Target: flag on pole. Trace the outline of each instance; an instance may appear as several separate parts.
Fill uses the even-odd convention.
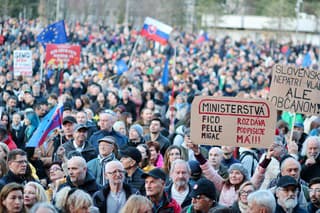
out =
[[[153,19],[149,17],[146,17],[143,27],[140,33],[140,34],[148,39],[153,40],[160,43],[160,44],[165,45],[167,44],[170,34],[172,30],[172,27],[161,22],[157,20]]]
[[[121,75],[128,70],[128,67],[125,61],[121,59],[116,62],[117,71],[117,75]]]
[[[171,56],[167,55],[164,68],[162,75],[162,77],[161,82],[163,86],[167,86],[169,81],[169,63],[170,57]]]
[[[63,106],[62,104],[58,104],[58,105],[51,109],[49,113],[43,118],[38,127],[33,134],[28,142],[27,141],[26,147],[38,147],[44,143],[46,139],[47,136],[55,129],[59,127],[61,128],[62,118]]]
[[[37,41],[44,44],[47,43],[51,43],[58,44],[67,43],[67,36],[66,34],[64,20],[62,20],[47,26],[37,37]]]
[[[198,37],[195,42],[196,44],[200,44],[204,42],[209,40],[208,36],[206,32],[202,32]]]

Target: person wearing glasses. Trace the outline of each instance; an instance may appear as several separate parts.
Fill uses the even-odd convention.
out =
[[[60,185],[66,182],[66,178],[65,177],[66,175],[62,168],[61,163],[59,162],[53,162],[49,168],[48,173],[49,178],[50,182],[48,185],[48,189],[46,191],[48,198],[49,201],[52,201],[54,198]]]
[[[276,213],[292,213],[290,212],[299,213],[307,213],[307,211],[299,206],[298,201],[298,194],[300,190],[300,185],[297,181],[297,180],[290,176],[283,176],[278,180],[275,191],[276,201]]]
[[[313,213],[317,212],[320,208],[320,177],[316,177],[316,178],[311,179],[309,183],[309,190],[310,202],[309,202],[307,207],[308,213]]]
[[[246,213],[248,210],[248,198],[247,200],[248,195],[255,191],[255,188],[252,182],[248,181],[246,181],[239,187],[238,194],[238,200],[233,203],[232,208],[232,209],[234,213]]]
[[[69,159],[67,163],[68,173],[67,179],[66,183],[62,184],[61,185],[58,190],[59,191],[64,187],[68,186],[72,188],[82,189],[83,190],[88,193],[92,196],[95,192],[99,190],[101,187],[96,181],[95,177],[88,170],[86,161],[83,157],[77,156],[73,156],[73,157]]]
[[[94,206],[98,207],[101,213],[116,213],[120,211],[120,210],[125,204],[129,197],[133,194],[139,193],[129,185],[124,182],[125,178],[125,171],[123,166],[121,162],[117,161],[109,161],[105,166],[105,178],[108,180],[104,187],[98,191],[93,195],[93,200]]]
[[[11,151],[10,151],[7,158],[7,165],[9,170],[7,174],[0,179],[0,192],[4,185],[5,185],[9,183],[15,182],[19,184],[24,184],[28,181],[26,180],[27,164],[28,166],[27,156],[26,152],[20,149],[16,149]]]
[[[217,194],[216,189],[213,183],[207,179],[203,178],[200,178],[195,184],[192,189],[190,196],[192,198],[191,205],[185,207],[182,211],[182,213],[194,213],[196,212],[207,213],[210,211],[215,212],[212,210],[220,206],[217,201]]]

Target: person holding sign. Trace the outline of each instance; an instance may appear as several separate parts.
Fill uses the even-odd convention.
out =
[[[238,199],[238,195],[237,191],[243,182],[250,180],[249,179],[248,171],[240,163],[236,163],[230,166],[229,171],[229,179],[224,179],[210,166],[209,162],[205,159],[201,153],[198,145],[191,142],[188,146],[194,151],[195,157],[199,162],[204,175],[208,179],[213,182],[218,191],[220,191],[219,202],[222,205],[228,206],[232,206],[234,202]],[[273,150],[269,149],[267,154],[265,158],[257,167],[250,181],[252,182],[254,187],[257,189],[259,188],[264,178],[265,171],[271,160],[271,156],[273,155]]]

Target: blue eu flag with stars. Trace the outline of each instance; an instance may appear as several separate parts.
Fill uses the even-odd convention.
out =
[[[37,41],[40,43],[49,43],[58,44],[67,43],[67,36],[66,34],[64,20],[62,20],[60,21],[47,26],[37,37]]]

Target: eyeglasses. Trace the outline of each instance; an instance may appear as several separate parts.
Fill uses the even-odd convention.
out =
[[[243,190],[241,190],[240,193],[240,195],[248,195],[254,191],[251,190],[247,191]]]
[[[228,153],[224,153],[222,154],[228,156],[233,154],[232,153],[232,152]]]
[[[107,174],[115,176],[113,175],[116,175],[117,173],[121,174],[124,174],[126,172],[122,170],[116,170],[112,172],[106,172]]]
[[[49,170],[50,173],[58,171],[62,171],[62,169],[57,167],[53,168]]]
[[[14,160],[13,162],[20,164],[28,164],[28,161],[26,160]]]
[[[309,192],[310,193],[320,193],[320,188],[316,188],[312,189],[310,187]]]
[[[299,191],[299,189],[298,188],[294,189],[290,188],[279,188],[280,190],[286,193],[289,193],[289,191],[296,193],[300,192]]]

